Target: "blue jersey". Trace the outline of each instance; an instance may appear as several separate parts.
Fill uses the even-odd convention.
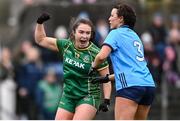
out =
[[[148,68],[147,69],[147,64],[145,60],[144,55],[143,45],[140,39],[136,33],[132,30],[126,26],[122,26],[122,27],[112,30],[108,35],[104,42],[104,44],[109,46],[110,48],[111,46],[112,51],[110,55],[114,71],[115,76],[116,90],[117,90],[128,87],[135,86],[148,86],[153,87],[155,86],[154,81],[150,72]]]

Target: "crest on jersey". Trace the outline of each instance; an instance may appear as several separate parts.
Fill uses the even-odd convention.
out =
[[[75,53],[75,57],[78,58],[80,57],[80,54],[76,52]]]
[[[90,62],[90,58],[89,55],[85,55],[87,56],[84,56],[83,60],[85,63],[89,63]]]

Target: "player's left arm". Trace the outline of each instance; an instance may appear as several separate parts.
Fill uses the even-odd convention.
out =
[[[108,75],[108,77],[110,81],[114,81],[115,79],[114,74],[110,74],[112,75]]]
[[[103,83],[103,87],[104,99],[102,103],[100,105],[98,111],[102,111],[105,112],[109,111],[110,100],[111,92],[112,89],[110,88],[112,88],[111,83],[111,81],[110,81],[106,83]],[[104,68],[104,69],[99,71],[99,72],[101,76],[106,76],[104,75],[109,74],[109,68],[107,67],[108,68]]]
[[[110,99],[112,87],[111,85],[111,81],[110,81],[106,83],[103,83],[103,89],[104,99]],[[104,69],[99,71],[99,74],[102,76],[106,76],[106,74],[109,74],[109,68],[108,67]]]

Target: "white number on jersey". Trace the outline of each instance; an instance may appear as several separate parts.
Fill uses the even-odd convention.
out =
[[[137,42],[139,41],[134,41],[134,46],[138,48],[137,49],[138,53],[140,53],[141,57],[137,55],[136,58],[138,61],[144,61],[144,58],[143,53],[141,49],[141,45],[142,47],[141,43]]]

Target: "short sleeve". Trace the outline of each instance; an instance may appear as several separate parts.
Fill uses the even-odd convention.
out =
[[[117,42],[118,36],[117,35],[117,31],[116,30],[112,30],[108,35],[105,40],[103,44],[104,45],[109,45],[107,46],[111,47],[112,50],[116,50],[118,46],[116,45],[118,45]]]
[[[64,39],[57,39],[56,43],[59,51],[62,51],[64,53],[65,46],[69,43],[70,40]]]
[[[102,70],[108,67],[109,67],[108,61],[107,60],[105,61],[100,65],[98,67],[98,71]]]

